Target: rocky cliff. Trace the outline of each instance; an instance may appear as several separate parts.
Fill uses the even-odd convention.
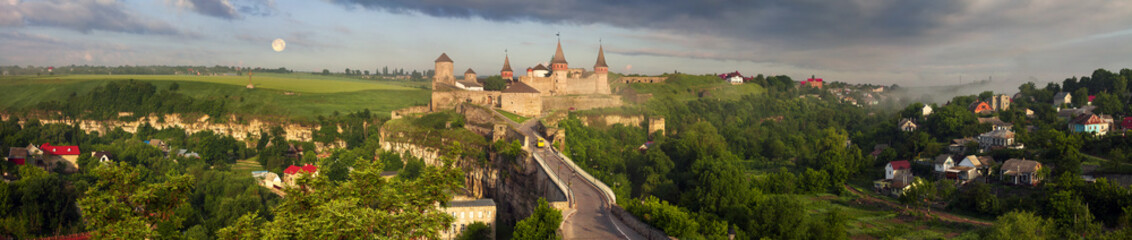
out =
[[[178,114],[167,114],[163,115],[151,115],[140,118],[136,121],[65,119],[39,119],[40,123],[45,124],[59,123],[76,126],[88,133],[93,132],[106,133],[118,127],[127,132],[135,133],[138,127],[147,123],[155,129],[178,128],[184,129],[188,135],[203,131],[211,131],[215,133],[231,136],[237,140],[242,141],[257,138],[263,131],[268,131],[275,126],[281,126],[285,132],[285,139],[299,141],[312,141],[312,133],[321,129],[318,125],[306,125],[291,123],[280,123],[263,121],[256,119],[249,120],[244,123],[239,123],[233,114],[226,123],[216,123],[209,121],[209,116],[205,115],[199,118],[185,118]],[[335,148],[346,147],[344,142],[338,142],[320,145],[326,148]],[[3,113],[0,117],[5,121],[12,116]],[[26,118],[20,121],[21,126],[26,123]],[[341,127],[337,130],[341,133]]]

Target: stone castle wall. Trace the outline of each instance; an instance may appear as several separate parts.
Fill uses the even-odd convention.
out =
[[[468,103],[485,106],[498,106],[498,102],[501,97],[502,93],[498,91],[464,91],[460,90],[444,91],[437,91],[433,90],[431,98],[430,105],[431,111],[440,111],[455,108],[456,105],[463,103]]]
[[[504,93],[502,100],[502,110],[525,116],[536,116],[540,115],[544,108],[543,103],[540,99],[542,99],[539,93]]]
[[[574,108],[574,110],[583,110],[599,108],[615,107],[619,107],[623,105],[623,103],[620,96],[614,95],[573,95],[569,96],[560,96],[544,97],[542,98],[543,108],[547,110],[569,110],[570,108]]]

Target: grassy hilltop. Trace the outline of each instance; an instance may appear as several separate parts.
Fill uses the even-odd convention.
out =
[[[247,89],[248,76],[196,76],[174,75],[76,75],[0,77],[0,87],[6,91],[4,101],[0,101],[0,109],[8,111],[18,111],[32,109],[40,102],[64,99],[71,94],[84,94],[108,82],[132,80],[150,82],[159,89],[167,89],[175,83],[179,86],[178,92],[199,99],[227,99],[232,112],[259,116],[280,117],[298,120],[311,120],[320,115],[329,115],[336,111],[344,113],[368,109],[382,116],[388,116],[389,111],[409,106],[428,104],[429,90],[423,89],[424,83],[368,80],[306,74],[279,74],[263,73],[254,75],[252,80],[257,89]]]

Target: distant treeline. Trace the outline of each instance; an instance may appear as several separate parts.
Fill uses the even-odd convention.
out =
[[[183,113],[201,113],[213,116],[221,116],[229,112],[225,99],[210,98],[206,99],[194,98],[178,92],[179,84],[173,83],[168,89],[160,89],[148,82],[130,80],[128,81],[112,81],[100,86],[85,94],[79,94],[72,92],[68,97],[39,103],[36,108],[45,111],[59,111],[66,117],[104,120],[117,118],[119,112],[132,112],[134,116],[145,116],[153,113],[160,114]],[[219,120],[223,118],[213,118]]]
[[[251,68],[247,68],[231,66],[222,66],[218,65],[210,67],[206,66],[100,66],[78,65],[52,67],[48,66],[0,66],[0,71],[8,75],[38,75],[61,74],[152,74],[161,75],[184,74],[203,75],[229,73],[245,72],[250,69],[254,72],[287,73],[291,73],[294,71],[283,67],[272,69],[268,69],[259,67]]]

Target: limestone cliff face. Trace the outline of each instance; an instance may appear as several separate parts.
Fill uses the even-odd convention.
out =
[[[489,151],[486,163],[479,159],[461,159],[455,162],[455,166],[461,168],[465,173],[465,196],[472,198],[493,198],[496,203],[500,223],[512,224],[533,213],[538,197],[545,197],[553,191],[545,187],[552,185],[533,159],[507,159]],[[447,153],[441,147],[450,145],[452,140],[443,139],[436,143],[427,144],[419,139],[408,138],[404,129],[392,129],[384,127],[381,130],[381,146],[386,151],[405,153],[420,158],[428,165],[443,165],[441,158]],[[482,128],[475,125],[493,124],[487,134],[491,139],[506,140],[518,140],[525,139],[519,132],[494,120],[488,111],[465,109],[467,123],[465,127],[475,132],[480,132],[470,128]],[[488,146],[482,146],[487,152]]]
[[[591,126],[592,125],[600,127],[605,127],[620,124],[631,127],[641,127],[645,120],[644,115],[629,115],[609,114],[601,115],[581,116],[582,123],[587,126]]]
[[[312,141],[312,133],[321,128],[317,125],[306,125],[291,123],[279,123],[262,121],[258,119],[253,119],[244,123],[237,123],[234,115],[225,123],[215,123],[208,121],[210,117],[206,115],[196,119],[184,118],[179,114],[166,114],[164,115],[150,115],[135,121],[64,119],[40,119],[40,123],[47,124],[59,123],[76,126],[86,132],[98,131],[100,133],[105,133],[117,128],[122,128],[125,132],[135,133],[138,127],[147,123],[156,129],[175,128],[184,128],[187,134],[191,134],[207,130],[219,134],[231,136],[237,140],[244,141],[252,138],[256,138],[264,131],[268,131],[275,126],[280,126],[284,129],[286,139],[298,141]],[[327,147],[346,147],[344,142],[323,144]],[[1,115],[4,120],[8,119],[11,115]],[[19,124],[23,125],[27,121],[21,120]]]

